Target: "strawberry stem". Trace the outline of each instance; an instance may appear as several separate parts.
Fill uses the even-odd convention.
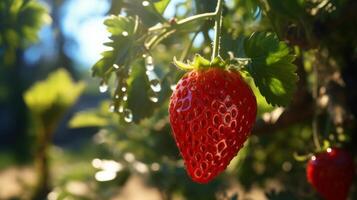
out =
[[[318,132],[319,132],[318,119],[318,113],[317,111],[318,107],[317,103],[316,104],[315,102],[314,114],[312,124],[312,130],[313,140],[315,147],[317,151],[321,151],[321,145],[319,141]],[[313,69],[313,73],[315,80],[314,84],[313,85],[313,97],[315,101],[316,102],[317,102],[318,99],[318,91],[319,87],[318,82],[319,77],[318,76],[318,70],[316,66],[314,66]]]
[[[217,5],[215,13],[215,37],[213,47],[212,56],[211,60],[213,61],[215,58],[219,56],[220,44],[220,39],[222,23],[222,14],[223,8],[222,10],[223,0],[218,0],[217,3]]]

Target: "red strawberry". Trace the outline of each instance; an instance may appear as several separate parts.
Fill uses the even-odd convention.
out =
[[[347,200],[348,192],[353,180],[354,171],[354,167],[353,160],[351,156],[347,151],[337,148],[328,148],[326,152],[319,153],[314,156],[309,160],[306,172],[307,174],[307,178],[310,183],[324,199],[329,200]]]
[[[245,83],[240,74],[236,71],[230,71],[213,67],[205,69],[193,70],[185,75],[178,83],[171,97],[169,110],[170,116],[170,121],[176,143],[184,160],[188,174],[195,182],[202,183],[207,183],[225,169],[232,159],[242,147],[249,135],[256,118],[257,105],[255,97],[249,86]]]

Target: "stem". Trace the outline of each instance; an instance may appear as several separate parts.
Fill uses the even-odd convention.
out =
[[[315,81],[313,87],[313,98],[315,103],[314,104],[314,115],[312,125],[313,137],[313,141],[316,148],[319,152],[321,150],[321,146],[319,142],[318,134],[319,130],[318,123],[318,115],[317,111],[318,107],[317,103],[318,97],[318,87],[319,89],[318,81],[319,77],[318,76],[318,70],[316,64],[313,68],[313,73],[315,77]]]
[[[46,128],[41,119],[36,117],[38,136],[37,141],[37,147],[35,160],[37,181],[36,183],[35,190],[33,194],[32,199],[45,199],[47,195],[50,190],[50,176],[49,161],[48,152],[50,144],[51,131],[46,130]]]
[[[189,23],[193,21],[204,19],[208,19],[214,17],[216,17],[217,13],[216,12],[212,12],[210,13],[205,13],[192,16],[184,19],[177,22],[177,25],[181,25]],[[217,0],[220,1],[222,0]]]
[[[223,8],[222,10],[223,0],[218,0],[217,3],[217,5],[215,13],[215,37],[213,46],[212,59],[211,57],[212,62],[217,56],[219,56],[220,43],[220,39],[222,23],[222,14]]]
[[[150,50],[152,46],[156,41],[160,39],[160,37],[163,37],[168,31],[169,30],[164,30],[164,31],[157,35],[152,38],[151,39],[149,42],[148,41],[146,45],[145,43],[146,49]]]
[[[153,48],[160,43],[160,42],[176,32],[175,28],[174,30],[169,31],[166,33],[152,44],[151,48]]]
[[[165,31],[150,41],[146,46],[147,49],[149,50],[153,48],[155,46],[161,41],[166,38],[170,35],[174,33],[177,30],[175,29],[171,29],[173,30],[169,30]]]
[[[170,25],[166,24],[161,25],[160,23],[159,25],[157,25],[153,26],[148,29],[149,32],[153,32],[160,31],[161,30],[170,28]]]
[[[317,116],[315,113],[314,118],[312,123],[313,129],[313,141],[315,146],[318,151],[322,150],[321,149],[321,146],[319,141],[318,132],[318,128],[319,130],[317,120]]]
[[[216,11],[214,12],[198,14],[181,20],[176,23],[177,24],[172,25],[168,24],[156,25],[149,28],[148,31],[150,33],[154,32],[163,31],[154,37],[145,45],[147,49],[150,49],[163,39],[167,37],[169,35],[180,29],[181,26],[185,25],[194,21],[207,19],[214,18],[216,22],[216,29],[216,38],[214,44],[214,52],[216,52],[214,57],[218,56],[219,47],[220,43],[219,39],[220,39],[219,35],[220,36],[222,21],[222,8],[223,0],[218,0],[217,5]]]
[[[177,22],[176,25],[172,25],[164,24],[160,26],[161,25],[156,25],[149,28],[148,31],[151,32],[159,31],[165,29],[177,29],[177,27],[178,27],[197,20],[209,19],[214,17],[216,16],[216,12],[211,12],[209,13],[205,13],[196,15],[189,17],[188,17]]]

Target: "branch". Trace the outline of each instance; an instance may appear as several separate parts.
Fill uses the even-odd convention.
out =
[[[223,0],[218,0],[216,9],[215,14],[215,37],[213,47],[212,56],[211,61],[213,61],[218,55],[219,57],[220,43],[221,34],[222,20],[223,15],[222,17],[223,8],[222,10]]]

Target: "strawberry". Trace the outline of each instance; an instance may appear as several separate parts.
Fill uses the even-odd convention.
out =
[[[317,191],[324,199],[329,200],[347,200],[348,192],[353,180],[354,171],[354,167],[353,160],[350,154],[346,151],[342,149],[336,148],[328,148],[327,151],[319,153],[311,157],[308,163],[306,172],[308,181]]]
[[[186,73],[179,81],[171,97],[169,107],[170,121],[176,143],[184,160],[187,172],[193,181],[200,183],[206,183],[210,181],[225,169],[230,162],[242,147],[250,134],[252,128],[255,121],[257,109],[257,105],[255,97],[252,91],[242,78],[239,72],[232,70],[227,70],[220,67],[210,67],[202,69],[194,69],[190,72]]]

